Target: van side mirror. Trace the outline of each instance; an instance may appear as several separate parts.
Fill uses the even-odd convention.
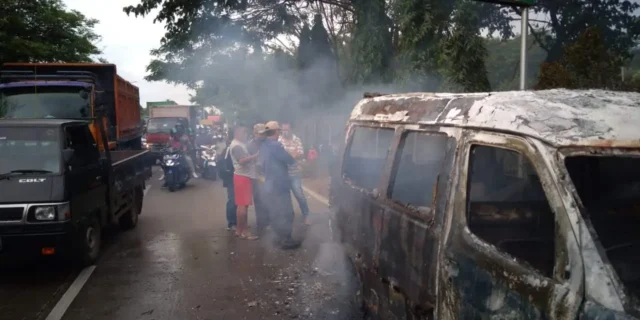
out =
[[[69,148],[63,150],[63,158],[65,163],[68,164],[71,160],[73,157],[75,151],[73,149]]]

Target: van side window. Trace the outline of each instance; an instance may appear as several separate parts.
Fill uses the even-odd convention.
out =
[[[535,268],[545,276],[552,277],[554,264],[555,248],[554,244],[555,234],[554,216],[536,171],[528,158],[515,151],[494,147],[475,145],[471,150],[468,186],[467,218],[469,230],[483,240],[493,245],[498,249]]]
[[[393,140],[394,134],[394,129],[359,127],[355,127],[350,146],[345,158],[344,173],[346,178],[350,180],[353,185],[368,190],[372,190],[378,187],[389,149]]]
[[[392,179],[389,191],[389,195],[391,199],[404,205],[410,205],[419,209],[426,209],[430,208],[435,195],[434,192],[447,150],[447,143],[449,139],[446,135],[436,134],[428,134],[416,132],[408,132],[404,136],[401,142],[396,158],[396,165],[392,174]]]

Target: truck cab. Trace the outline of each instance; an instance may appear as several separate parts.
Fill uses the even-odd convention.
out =
[[[106,132],[108,149],[141,149],[142,128],[140,118],[139,93],[137,88],[117,75],[115,65],[83,63],[74,64],[36,63],[31,64],[7,63],[0,70],[0,118],[15,119],[95,119],[98,106],[104,115],[100,121]],[[90,128],[100,150],[105,150],[97,123],[91,122]]]
[[[192,140],[196,138],[195,137],[189,128],[190,128],[189,118],[173,117],[157,117],[155,118],[150,118],[147,124],[146,131],[146,147],[151,153],[153,157],[159,159],[163,150],[171,140],[171,130],[180,124],[187,132]]]
[[[118,223],[124,229],[135,228],[142,206],[146,179],[152,174],[145,158],[146,151],[110,151],[100,152],[91,132],[87,121],[52,119],[0,120],[0,205],[0,255],[13,254],[70,255],[85,264],[94,263],[100,254],[101,231],[104,227]]]

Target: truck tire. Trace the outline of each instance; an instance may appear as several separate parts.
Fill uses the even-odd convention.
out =
[[[101,233],[102,229],[97,217],[93,216],[80,230],[78,242],[80,245],[78,255],[78,259],[82,266],[88,266],[94,264],[97,260],[100,254],[101,248]]]
[[[143,193],[139,190],[137,188],[134,192],[133,201],[131,207],[131,209],[124,214],[119,218],[119,223],[120,227],[124,230],[129,230],[135,228],[137,225],[142,205],[142,197]]]

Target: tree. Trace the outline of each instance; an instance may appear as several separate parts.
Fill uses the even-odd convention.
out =
[[[99,36],[94,33],[93,28],[98,21],[86,17],[78,11],[66,9],[61,0],[3,0],[0,10],[0,64],[6,62],[90,62],[92,55],[100,54],[100,50],[95,46],[95,42],[99,40]]]
[[[385,0],[352,0],[354,9],[355,21],[353,35],[351,41],[351,54],[352,54],[350,82],[358,84],[387,83],[391,81],[393,76],[391,71],[392,63],[393,47],[392,34],[390,30],[392,26],[392,22],[387,13]]]
[[[482,38],[479,35],[479,27],[480,21],[476,14],[478,5],[468,1],[463,1],[459,3],[459,7],[455,10],[453,22],[454,26],[444,46],[444,53],[447,69],[443,72],[451,82],[462,87],[463,91],[469,92],[475,92],[490,91],[491,87],[487,75],[487,71],[485,63],[487,55],[487,51]]]
[[[636,15],[636,11],[640,9],[640,5],[637,1],[619,0],[600,1],[582,0],[567,0],[563,1],[551,0],[538,0],[536,5],[531,10],[533,15],[547,17],[543,20],[531,20],[530,29],[536,41],[547,53],[546,62],[556,62],[562,58],[564,48],[576,42],[585,29],[591,27],[596,27],[601,31],[603,44],[615,54],[625,58],[630,58],[630,50],[640,31],[640,20]],[[518,8],[503,9],[505,17],[513,12],[519,15],[522,14]]]
[[[521,39],[518,35],[517,37],[503,41],[499,39],[484,39],[488,54],[486,61],[488,76],[492,89],[497,91],[510,90],[519,90],[519,84],[520,56],[521,43]],[[526,87],[531,88],[537,83],[539,68],[541,64],[545,61],[547,54],[536,42],[532,37],[528,37],[527,54],[527,72]]]
[[[571,89],[604,88],[609,89],[636,89],[623,82],[620,76],[620,68],[623,64],[624,58],[607,48],[601,33],[596,26],[584,31],[573,44],[565,48],[562,59],[558,62],[546,63],[541,66],[540,77],[535,89],[547,89],[560,87]]]
[[[307,68],[311,65],[313,52],[312,48],[311,39],[311,31],[308,24],[305,22],[301,31],[299,39],[299,43],[297,51],[297,63],[298,69],[302,70]]]
[[[323,20],[321,14],[316,14],[314,17],[314,23],[312,28],[310,32],[310,36],[311,50],[314,55],[314,59],[329,59],[333,60],[334,55],[332,51],[332,47],[330,42],[328,33],[323,24]]]

